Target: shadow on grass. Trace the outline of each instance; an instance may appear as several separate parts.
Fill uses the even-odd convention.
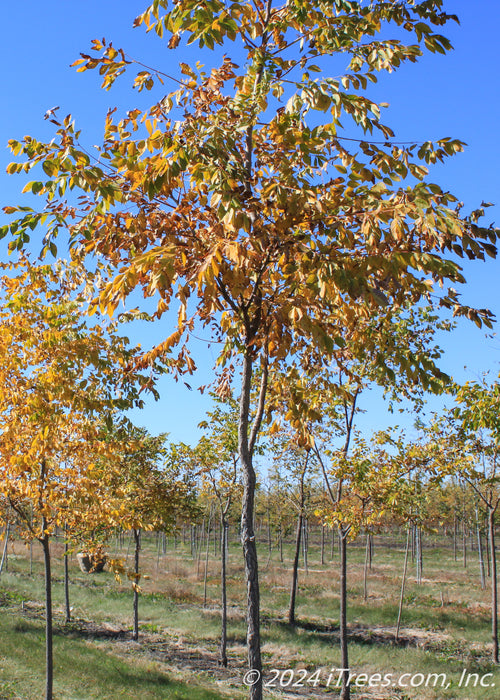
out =
[[[409,647],[425,647],[431,644],[431,641],[427,642],[422,636],[415,635],[408,633],[403,629],[396,641],[395,632],[391,629],[374,629],[358,626],[350,626],[348,632],[349,643],[380,647],[380,646],[404,648]],[[320,642],[326,645],[335,645],[339,643],[340,637],[340,631],[338,625],[323,624],[315,621],[299,620],[293,625],[281,620],[275,620],[272,624],[288,637],[294,637],[300,635],[301,644],[307,643],[316,644]],[[305,631],[305,635],[300,633]]]
[[[105,625],[100,625],[84,620],[76,620],[54,627],[54,633],[58,635],[74,638],[87,639],[124,640],[132,640],[132,635],[131,631],[123,629],[118,629]]]
[[[82,640],[100,640],[124,643],[121,649],[125,652],[147,655],[150,660],[154,660],[167,664],[173,663],[185,669],[196,671],[207,671],[211,672],[219,667],[218,658],[218,652],[210,649],[202,649],[197,641],[191,644],[186,640],[182,647],[170,638],[158,633],[141,632],[137,641],[133,641],[132,632],[128,630],[114,628],[104,625],[97,625],[91,622],[82,620],[76,620],[54,629],[55,636],[64,637],[77,641]]]
[[[80,620],[66,626],[58,625],[54,628],[55,686],[57,697],[63,698],[84,697],[89,699],[112,700],[137,697],[146,700],[221,700],[221,695],[215,690],[204,688],[201,682],[186,682],[184,678],[174,679],[170,668],[157,666],[155,661],[165,660],[153,655],[137,654],[136,643],[127,644],[132,635],[127,631],[83,624]],[[0,668],[0,698],[22,698],[26,700],[37,700],[42,697],[44,672],[44,627],[40,620],[16,619],[9,613],[0,622],[0,632],[5,668]],[[105,642],[116,641],[126,642],[119,655],[113,654],[113,647]],[[198,670],[213,665],[213,659],[207,660],[205,664],[193,662],[192,666]],[[105,644],[87,644],[89,640],[103,641]]]

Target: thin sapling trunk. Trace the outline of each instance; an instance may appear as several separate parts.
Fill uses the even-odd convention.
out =
[[[499,664],[498,622],[498,598],[497,571],[495,541],[495,516],[496,508],[490,508],[488,516],[489,543],[490,547],[491,569],[491,614],[492,634],[493,650],[492,654],[493,662]]]
[[[141,533],[140,529],[133,528],[134,546],[134,571],[133,594],[134,592],[133,601],[133,639],[138,641],[139,631],[139,618],[138,614],[139,604],[139,574],[140,552],[141,545],[140,538]]]
[[[408,526],[407,535],[404,563],[400,595],[398,614],[396,629],[396,633],[395,638],[397,643],[399,640],[399,636],[401,620],[403,606],[405,586],[406,580],[408,560],[409,551],[410,543],[410,526]]]
[[[227,538],[228,524],[224,513],[221,519],[221,535],[222,539],[221,544],[221,631],[220,654],[219,664],[226,668],[228,664],[227,655],[227,580],[226,568],[227,562]]]
[[[303,517],[301,511],[298,516],[297,524],[295,552],[294,557],[292,575],[291,589],[289,610],[288,621],[290,625],[295,625],[295,608],[298,579],[298,567],[300,552],[302,529],[302,523]]]
[[[65,526],[64,560],[64,584],[65,606],[65,622],[68,623],[71,621],[71,613],[69,591],[69,548],[67,536],[67,529]]]
[[[46,677],[45,700],[53,700],[53,627],[52,604],[51,573],[50,543],[49,536],[45,531],[46,527],[45,519],[42,520],[42,528],[44,533],[40,541],[42,545],[44,558],[45,584],[45,619],[46,643],[45,647],[46,651]]]

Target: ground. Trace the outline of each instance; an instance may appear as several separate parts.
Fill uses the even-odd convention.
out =
[[[141,579],[140,616],[141,635],[136,643],[131,636],[132,592],[126,576],[118,583],[110,571],[86,575],[78,570],[73,554],[70,562],[72,622],[64,623],[61,540],[53,545],[55,618],[55,697],[60,700],[178,698],[206,700],[247,697],[243,679],[246,670],[244,606],[245,589],[240,547],[234,535],[230,548],[228,588],[229,612],[228,669],[218,665],[220,616],[219,599],[219,553],[211,542],[205,596],[204,585],[205,547],[192,554],[189,541],[169,540],[164,554],[161,539],[149,534],[143,541],[142,559],[145,578]],[[403,557],[403,536],[392,533],[376,536],[373,563],[368,573],[368,593],[366,602],[363,595],[364,546],[355,542],[349,547],[349,611],[350,663],[354,674],[352,693],[355,699],[469,700],[495,697],[493,682],[500,686],[500,675],[490,661],[489,592],[479,586],[477,552],[468,552],[467,565],[454,554],[449,542],[431,535],[424,551],[424,576],[420,585],[416,585],[414,566],[410,565],[400,637],[396,643],[395,632]],[[326,698],[338,695],[338,554],[329,548],[321,564],[319,545],[311,534],[307,572],[300,568],[296,626],[292,628],[286,623],[291,569],[292,543],[285,546],[283,563],[275,547],[270,556],[266,544],[261,544],[262,627],[266,698]],[[0,699],[38,699],[43,696],[43,581],[40,554],[34,547],[31,568],[28,549],[18,541],[9,546],[8,570],[0,578]],[[129,567],[132,562],[128,536],[108,542],[110,556],[122,556]],[[382,678],[391,673],[390,686]]]

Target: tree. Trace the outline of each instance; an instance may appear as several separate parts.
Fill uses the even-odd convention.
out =
[[[349,344],[338,354],[328,367],[310,368],[306,372],[294,366],[288,368],[286,376],[271,375],[269,390],[270,403],[279,406],[275,410],[276,417],[270,428],[271,434],[279,429],[283,417],[293,427],[298,444],[312,449],[322,468],[327,499],[328,508],[321,511],[338,530],[340,555],[340,631],[341,663],[343,668],[341,697],[348,700],[350,692],[349,686],[347,610],[347,546],[350,535],[359,531],[360,523],[369,524],[364,513],[365,508],[379,488],[377,482],[383,482],[383,469],[368,471],[369,457],[365,461],[357,455],[350,457],[349,452],[355,432],[355,419],[360,410],[359,403],[363,391],[372,384],[384,385],[384,395],[389,399],[391,409],[395,403],[407,398],[418,412],[423,407],[425,391],[441,393],[450,381],[449,377],[439,370],[436,364],[441,355],[441,349],[433,343],[436,330],[451,330],[451,324],[441,322],[429,307],[401,308],[382,308],[370,318],[359,321],[358,328],[370,345],[385,349],[386,355],[381,363],[379,355],[355,354]],[[368,474],[372,476],[367,494],[365,488]],[[357,506],[360,500],[363,505],[361,511]]]
[[[221,531],[221,634],[219,664],[227,668],[227,560],[229,520],[228,515],[234,499],[241,491],[238,466],[238,406],[236,401],[230,396],[224,403],[219,399],[215,408],[207,414],[208,420],[201,423],[199,427],[211,430],[201,438],[195,449],[196,459],[200,467],[200,474],[202,481],[215,496],[219,511]]]
[[[132,530],[134,541],[134,566],[132,572],[126,572],[132,581],[133,595],[133,639],[137,640],[139,636],[140,551],[142,531],[163,531],[176,529],[178,519],[195,511],[193,485],[188,473],[184,473],[181,465],[167,464],[166,434],[150,435],[146,429],[137,427],[127,421],[123,421],[108,434],[110,439],[124,445],[119,469],[111,472],[112,476],[106,480],[107,488],[110,492],[110,498],[119,493],[122,516],[119,525]],[[124,568],[115,562],[115,573],[124,572]]]
[[[296,621],[295,613],[298,584],[298,570],[301,542],[307,518],[313,511],[312,498],[311,478],[314,467],[312,463],[310,446],[305,447],[299,446],[300,436],[293,430],[282,425],[279,433],[271,435],[269,445],[273,458],[274,467],[272,478],[276,485],[280,501],[286,500],[296,518],[296,532],[288,615],[288,621],[289,625],[295,625]],[[281,521],[283,503],[276,503],[279,509],[279,517]],[[280,466],[284,466],[285,475],[282,479]],[[304,542],[304,552],[306,552],[306,542]]]
[[[497,381],[489,382],[485,376],[482,381],[468,382],[462,386],[455,385],[455,400],[457,405],[452,411],[452,427],[437,423],[431,429],[436,435],[436,441],[441,440],[443,453],[442,466],[444,473],[458,472],[470,485],[484,506],[487,514],[491,578],[491,619],[493,650],[492,655],[494,663],[499,663],[498,620],[498,589],[495,532],[496,516],[500,503],[499,481],[500,477],[499,465],[500,427],[499,415],[500,401],[500,385]]]
[[[114,466],[122,445],[105,440],[106,423],[112,420],[113,414],[140,401],[136,373],[126,377],[119,370],[135,357],[125,338],[117,336],[112,325],[89,327],[82,318],[83,298],[76,293],[83,272],[75,267],[36,266],[23,259],[18,265],[3,266],[3,274],[0,278],[0,492],[20,518],[26,538],[38,540],[43,548],[45,569],[46,621],[46,700],[51,700],[53,683],[51,571],[50,539],[55,527],[81,528],[83,522],[88,529],[117,521],[119,511],[114,500],[108,500],[97,463],[104,458]]]
[[[157,318],[177,306],[178,326],[170,336],[143,359],[145,363],[181,347],[178,356],[168,358],[174,371],[193,370],[188,340],[196,322],[208,327],[222,343],[221,365],[237,356],[241,371],[239,454],[244,486],[241,533],[247,579],[248,661],[257,681],[250,691],[253,700],[262,696],[258,571],[253,522],[256,476],[252,459],[265,405],[269,364],[277,366],[292,358],[302,367],[321,366],[348,342],[354,353],[373,353],[384,366],[385,354],[359,331],[359,322],[386,305],[416,304],[433,293],[433,303],[488,324],[489,313],[465,307],[447,284],[465,281],[454,255],[482,258],[495,253],[496,231],[477,226],[480,209],[464,219],[453,196],[426,180],[427,166],[462,149],[463,143],[451,139],[406,145],[392,141],[393,131],[380,121],[380,107],[362,93],[379,71],[391,71],[427,50],[445,52],[451,44],[433,30],[456,18],[442,11],[442,0],[390,3],[374,0],[368,4],[349,0],[300,0],[274,5],[273,0],[201,4],[194,0],[181,0],[170,7],[166,0],[156,0],[135,22],[168,38],[168,47],[176,49],[184,39],[210,49],[220,46],[227,52],[221,63],[214,51],[211,71],[181,63],[175,76],[140,65],[133,85],[143,91],[172,80],[176,87],[145,111],[133,108],[117,124],[109,113],[102,146],[95,159],[80,142],[80,133],[69,116],[61,121],[49,114],[56,128],[55,140],[45,144],[31,137],[9,143],[14,153],[26,159],[8,166],[10,174],[41,166],[48,179],[31,181],[24,189],[46,197],[44,210],[10,207],[5,210],[20,216],[2,231],[14,234],[10,247],[24,247],[38,224],[46,227],[43,250],[54,250],[57,233],[68,230],[71,245],[83,255],[96,255],[110,266],[110,279],[99,291],[99,305],[111,313],[136,288],[157,299]],[[77,60],[78,70],[98,68],[106,89],[135,62],[108,42],[95,40],[92,53]],[[258,410],[250,422],[250,396],[256,367],[261,370]],[[387,38],[391,26],[407,32],[414,45]],[[344,137],[341,132],[344,117],[355,125]],[[231,377],[231,364],[223,368],[223,381]],[[380,133],[382,141],[370,140],[374,129]],[[76,205],[72,190],[83,193]],[[348,65],[339,68],[333,56]]]

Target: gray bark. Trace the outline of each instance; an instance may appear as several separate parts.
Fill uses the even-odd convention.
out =
[[[1,562],[0,563],[0,576],[2,573],[7,560],[7,553],[8,545],[10,530],[10,520],[6,526],[4,534],[4,544]]]
[[[238,432],[239,454],[243,483],[241,522],[241,537],[245,566],[245,573],[247,585],[247,642],[248,670],[252,671],[254,682],[249,689],[249,700],[262,700],[262,670],[260,628],[260,596],[258,570],[258,561],[254,527],[254,516],[256,475],[253,463],[253,451],[262,415],[262,410],[259,417],[259,410],[263,405],[267,376],[263,375],[263,392],[261,392],[262,406],[258,410],[250,437],[249,436],[250,398],[253,364],[251,350],[247,349],[243,359],[242,384]]]
[[[67,529],[65,526],[64,560],[64,584],[65,606],[65,622],[68,623],[71,621],[71,613],[69,593],[69,549],[67,537]]]
[[[399,640],[399,636],[401,620],[403,606],[405,585],[406,581],[407,570],[409,550],[410,544],[410,526],[408,526],[406,546],[402,579],[400,595],[398,614],[396,629],[396,633],[395,637],[397,642]]]
[[[134,581],[133,612],[133,639],[138,641],[139,633],[139,619],[138,615],[139,601],[139,593],[138,589],[140,549],[141,547],[140,538],[141,530],[133,528],[134,544],[135,544],[134,551],[134,571],[135,577]]]
[[[301,511],[298,516],[296,538],[296,543],[295,550],[292,573],[292,579],[290,599],[288,619],[290,625],[295,625],[295,610],[296,596],[298,581],[298,567],[300,552],[301,539],[303,523],[303,517]]]
[[[221,545],[221,627],[220,658],[220,666],[227,667],[228,663],[227,656],[227,581],[226,583],[227,576],[226,572],[227,560],[227,539],[228,523],[223,515],[221,522],[221,534],[222,538]]]
[[[342,686],[340,696],[340,700],[350,700],[349,670],[348,649],[347,609],[347,532],[340,526],[339,531],[340,567],[340,614],[339,627],[341,660],[342,676]]]
[[[41,540],[44,558],[45,584],[45,619],[46,643],[45,647],[46,653],[46,675],[45,700],[53,700],[53,638],[52,605],[51,572],[50,546],[49,539],[49,535],[45,534]],[[42,526],[42,530],[45,531],[46,527],[45,519],[43,519]]]
[[[498,622],[498,598],[497,575],[496,553],[495,544],[495,509],[490,509],[488,516],[488,523],[491,565],[491,614],[492,636],[493,647],[492,658],[494,663],[499,664]]]

